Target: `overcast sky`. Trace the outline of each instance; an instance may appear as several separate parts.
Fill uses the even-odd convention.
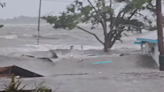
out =
[[[6,7],[4,8],[0,8],[0,18],[2,19],[11,18],[23,15],[28,16],[38,16],[38,10],[39,4],[39,0],[0,0],[0,2],[4,2],[6,3]],[[48,14],[52,12],[54,13],[52,14],[59,14],[59,12],[65,10],[66,6],[70,4],[72,2],[56,2],[61,0],[52,1],[54,0],[42,0],[42,13],[40,14],[44,15]],[[73,0],[62,0],[65,1],[75,1]]]
[[[0,2],[4,2],[6,3],[6,7],[2,8],[0,8],[0,19],[4,19],[16,17],[23,15],[26,16],[30,16],[34,17],[38,16],[39,0],[0,0]],[[50,13],[54,15],[58,15],[60,11],[61,12],[64,11],[67,5],[68,5],[72,2],[69,1],[75,1],[73,0],[42,0],[42,10],[41,15],[46,15]],[[86,4],[86,0],[81,0],[84,1]],[[118,8],[118,10],[116,9],[118,12],[119,10]],[[68,2],[65,2],[66,1]]]

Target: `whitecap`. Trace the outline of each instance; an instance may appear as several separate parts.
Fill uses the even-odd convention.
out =
[[[19,37],[16,35],[2,35],[4,36],[0,36],[0,38],[10,39],[14,39]]]

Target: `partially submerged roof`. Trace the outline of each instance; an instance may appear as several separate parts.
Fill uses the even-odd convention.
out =
[[[8,77],[12,75],[10,74],[14,74],[15,76],[26,77],[44,77],[41,75],[28,70],[22,68],[15,65],[11,66],[3,67],[0,67],[0,77]]]
[[[0,55],[0,67],[9,66],[15,65],[20,67],[29,71],[31,71],[38,74],[45,76],[50,76],[55,74],[54,69],[56,69],[56,67],[53,67],[57,64],[54,62],[49,62],[48,60],[44,59],[39,59],[26,57],[14,56],[9,55],[3,56],[5,55]],[[57,61],[56,59],[52,59],[53,61]]]
[[[135,42],[133,43],[138,44],[142,44],[146,42],[153,43],[158,43],[158,40],[157,31],[153,31],[143,36],[137,38]]]

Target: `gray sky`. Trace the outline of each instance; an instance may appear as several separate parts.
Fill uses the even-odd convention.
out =
[[[23,15],[26,16],[30,16],[34,17],[38,16],[38,10],[39,4],[39,0],[0,0],[0,2],[4,2],[6,3],[6,7],[4,8],[0,8],[0,19],[12,18],[15,17]],[[58,15],[60,11],[61,12],[64,11],[67,5],[68,5],[72,2],[60,2],[63,1],[75,1],[73,0],[42,0],[42,11],[41,15],[45,15],[51,13],[54,15]],[[119,9],[114,9],[117,11],[119,11]],[[87,0],[83,0],[84,2]]]
[[[11,18],[23,15],[28,16],[38,16],[38,10],[39,4],[39,0],[0,0],[1,2],[5,2],[6,3],[6,7],[2,9],[1,7],[0,10],[0,18],[2,19]],[[47,0],[43,0],[42,5],[42,12],[41,14],[43,15],[48,14],[52,12],[54,13],[52,14],[59,14],[59,12],[65,10],[66,6],[70,4],[72,2],[55,2],[57,1],[61,1],[59,0],[54,1],[50,0],[49,1]],[[73,0],[68,0],[69,1],[75,1]],[[63,0],[63,1],[67,1],[67,0]]]

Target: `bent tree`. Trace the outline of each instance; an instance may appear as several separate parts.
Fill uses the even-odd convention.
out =
[[[87,0],[88,5],[84,5],[84,3],[78,0],[75,1],[75,2],[69,5],[66,9],[66,11],[62,12],[60,16],[52,16],[50,15],[42,17],[44,19],[49,23],[53,25],[53,28],[57,29],[61,29],[61,28],[70,30],[76,28],[77,28],[90,34],[94,36],[104,47],[104,51],[107,52],[114,44],[117,40],[120,40],[121,42],[121,38],[122,32],[128,30],[125,30],[125,26],[131,27],[140,30],[146,26],[151,26],[152,21],[148,19],[146,15],[144,15],[140,12],[145,11],[152,9],[151,5],[150,7],[152,1],[150,0]],[[104,40],[102,40],[93,32],[80,27],[79,23],[90,23],[92,24],[91,29],[94,30],[94,28],[98,25],[100,25],[102,27],[104,36]],[[117,8],[121,8],[119,12],[115,11]]]

